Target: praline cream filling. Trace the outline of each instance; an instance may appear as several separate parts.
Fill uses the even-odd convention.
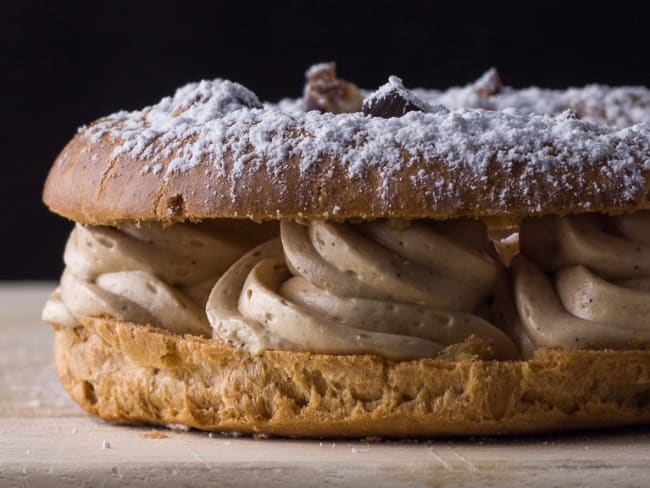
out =
[[[447,345],[461,342],[472,334],[491,344],[498,357],[515,357],[517,352],[509,338],[492,324],[472,313],[484,299],[493,293],[499,269],[497,263],[483,250],[457,239],[458,226],[464,226],[467,241],[473,244],[478,234],[488,246],[485,230],[480,224],[462,221],[440,225],[446,232],[428,224],[415,223],[401,230],[395,222],[382,221],[356,225],[314,220],[305,225],[285,220],[281,224],[281,239],[256,248],[232,266],[216,284],[208,300],[206,309],[217,336],[255,352],[274,348],[332,354],[371,353],[394,359],[405,359],[436,356]]]
[[[107,228],[78,225],[70,236],[65,255],[66,268],[59,288],[44,310],[44,320],[61,325],[77,326],[81,317],[106,315],[137,323],[156,325],[175,332],[217,337],[255,353],[272,349],[338,354],[372,353],[395,359],[433,357],[448,345],[462,342],[473,334],[492,346],[496,357],[512,358],[518,354],[509,337],[485,319],[473,314],[494,292],[500,265],[490,256],[486,228],[478,222],[464,220],[441,223],[414,223],[379,221],[354,225],[314,220],[307,225],[286,221],[281,223],[281,235],[245,252],[274,233],[254,231],[255,223],[241,229],[235,238],[208,226],[177,224],[164,230],[159,226]]]
[[[211,329],[203,307],[211,288],[224,271],[253,245],[264,240],[277,231],[275,226],[259,226],[248,222],[222,221],[208,224],[194,224],[174,225],[164,229],[158,223],[139,226],[126,224],[118,228],[76,225],[70,236],[64,254],[65,268],[59,287],[48,302],[43,312],[43,319],[49,322],[72,327],[79,325],[83,316],[111,316],[121,320],[144,324],[152,324],[174,332],[210,336]]]
[[[633,214],[618,216],[587,215],[562,217],[552,216],[525,220],[520,231],[521,253],[513,262],[515,299],[522,327],[534,346],[579,348],[584,347],[631,347],[650,340],[650,211],[640,211]]]

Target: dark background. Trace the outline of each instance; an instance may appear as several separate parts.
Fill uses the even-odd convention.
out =
[[[220,76],[241,82],[266,100],[301,94],[304,70],[313,62],[336,60],[340,75],[368,89],[383,84],[390,73],[400,75],[408,86],[443,87],[468,83],[490,66],[497,66],[505,83],[520,87],[534,84],[551,87],[596,83],[650,85],[650,19],[646,2],[485,2],[475,5],[469,2],[303,2],[166,2],[162,1],[102,2],[13,2],[0,10],[1,115],[2,155],[0,178],[0,279],[56,279],[62,269],[61,254],[71,223],[49,213],[40,202],[40,192],[50,164],[78,126],[120,109],[135,109],[155,102],[185,82]]]

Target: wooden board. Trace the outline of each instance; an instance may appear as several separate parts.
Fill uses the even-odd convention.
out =
[[[383,486],[394,487],[417,486],[648,486],[650,482],[650,429],[628,429],[563,435],[516,438],[478,438],[408,442],[367,442],[234,438],[193,431],[188,432],[112,425],[89,417],[70,400],[56,379],[51,354],[52,331],[39,320],[41,306],[54,284],[0,284],[0,487],[69,486],[198,486],[213,484],[236,487],[261,486]]]

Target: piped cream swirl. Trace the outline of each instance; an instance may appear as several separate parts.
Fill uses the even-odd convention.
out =
[[[477,222],[466,221],[432,224],[416,223],[409,225],[380,221],[355,225],[313,220],[306,225],[284,220],[281,224],[281,239],[266,243],[245,255],[221,277],[211,292],[206,309],[216,336],[256,353],[266,349],[280,349],[334,354],[371,353],[394,359],[406,359],[435,356],[448,345],[460,342],[473,334],[492,345],[497,356],[507,358],[516,356],[516,349],[508,337],[485,319],[471,313],[494,291],[499,267],[486,251],[489,245],[484,227]]]
[[[550,216],[525,220],[520,231],[521,253],[513,262],[515,298],[521,324],[533,347],[603,347],[622,348],[638,346],[638,341],[650,342],[650,212],[640,211],[633,214],[610,217],[599,215],[567,216]]]
[[[249,249],[275,232],[277,227],[236,221],[215,221],[203,224],[177,224],[164,228],[159,224],[123,225],[118,228],[76,225],[69,238],[64,255],[66,267],[59,286],[44,308],[43,320],[62,326],[77,327],[83,316],[106,316],[141,324],[151,324],[174,332],[210,336],[211,330],[204,309],[208,294],[220,275],[236,260]]]

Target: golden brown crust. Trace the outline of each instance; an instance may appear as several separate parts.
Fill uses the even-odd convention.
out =
[[[208,430],[295,436],[322,436],[329,437],[471,435],[509,434],[638,424],[650,422],[650,351],[542,351],[533,360],[508,362],[471,360],[451,361],[440,359],[394,362],[371,356],[334,356],[287,352],[267,352],[257,358],[214,340],[174,335],[159,329],[89,317],[82,328],[56,328],[55,357],[58,374],[69,393],[88,412],[114,422],[164,424],[177,423]]]
[[[202,163],[183,172],[167,172],[173,157],[160,158],[161,169],[157,172],[141,170],[151,162],[128,155],[112,156],[116,143],[105,137],[95,142],[79,133],[65,148],[52,168],[46,182],[43,198],[50,210],[78,222],[96,225],[110,225],[125,221],[182,221],[215,218],[249,218],[256,220],[304,218],[309,219],[382,218],[410,218],[507,217],[516,221],[528,215],[555,214],[590,211],[617,213],[648,207],[648,183],[642,160],[633,161],[635,176],[642,174],[646,184],[625,187],[622,174],[615,176],[604,170],[605,161],[586,161],[579,169],[559,165],[540,172],[531,171],[525,158],[506,167],[494,161],[482,176],[474,174],[475,169],[468,166],[451,167],[448,160],[413,156],[405,149],[401,150],[404,163],[387,176],[384,168],[377,166],[368,168],[363,177],[351,179],[345,162],[332,157],[324,157],[308,171],[300,171],[301,159],[293,156],[284,162],[281,178],[259,157],[252,155],[249,171],[236,181],[222,175],[206,157]],[[229,173],[240,161],[227,152],[221,162]],[[295,133],[286,135],[289,139],[300,137]],[[563,189],[558,190],[558,181],[562,182]]]
[[[518,218],[549,213],[631,211],[648,205],[650,134],[643,125],[622,129],[576,119],[571,113],[552,117],[504,111],[430,109],[387,119],[355,113],[343,114],[290,111],[271,105],[262,105],[254,94],[236,83],[215,79],[180,88],[175,95],[141,111],[115,113],[81,129],[56,160],[45,185],[44,201],[53,211],[84,224],[110,224],[125,221],[177,221],[216,218],[288,219],[295,218],[452,218],[466,216]]]

